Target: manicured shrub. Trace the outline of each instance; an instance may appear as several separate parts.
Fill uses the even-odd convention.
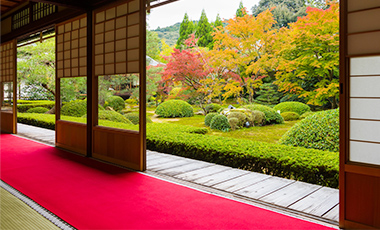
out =
[[[235,117],[230,117],[232,118],[228,118],[228,121],[232,130],[235,130],[241,127],[240,125],[239,127],[239,119]]]
[[[281,115],[284,119],[286,121],[292,121],[300,119],[300,115],[298,113],[294,112],[285,112],[281,113]]]
[[[321,150],[339,152],[339,109],[334,110],[329,110],[315,113],[315,114],[307,117],[295,125],[283,135],[279,142],[281,144],[295,146],[299,146],[307,148],[312,148]]]
[[[139,119],[139,114],[137,113],[128,113],[124,115],[128,120],[129,120],[135,125],[139,124],[140,118]],[[147,115],[146,119],[146,123],[151,123],[153,122]]]
[[[262,112],[257,110],[253,110],[252,112],[253,122],[255,126],[262,126],[265,122],[265,114]]]
[[[192,117],[194,114],[192,106],[188,103],[184,101],[180,100],[169,100],[164,102],[157,107],[155,112],[158,116],[166,118],[173,117]]]
[[[114,110],[118,112],[125,108],[125,103],[123,99],[119,96],[111,96],[106,99],[104,106],[105,108],[109,106],[110,107]]]
[[[272,108],[276,111],[280,111],[281,113],[288,112],[294,112],[299,114],[300,115],[304,114],[306,112],[310,112],[310,107],[307,105],[303,103],[299,102],[282,102]]]
[[[251,104],[253,105],[248,105],[244,106],[244,107],[253,111],[255,110],[263,112],[265,115],[265,125],[274,124],[280,124],[284,123],[282,116],[273,109],[267,106],[261,105],[255,105]]]
[[[230,112],[227,116],[228,119],[234,118],[238,119],[237,127],[235,128],[244,127],[247,121],[247,116],[242,112]]]
[[[314,112],[306,112],[300,116],[300,119],[303,119],[309,116],[314,114]]]
[[[77,100],[69,102],[62,106],[61,111],[61,115],[77,117],[81,117],[87,113],[87,100]]]
[[[107,120],[115,122],[120,122],[128,124],[132,124],[133,123],[124,116],[117,112],[109,110],[101,110],[103,111],[99,111],[98,115],[98,119],[101,120]]]
[[[18,100],[17,103],[17,111],[20,112],[28,112],[26,111],[32,108],[39,107],[43,107],[49,109],[53,108],[55,104],[55,102],[54,101],[40,100],[35,101],[23,100]]]
[[[221,105],[215,103],[211,103],[211,104],[206,105],[205,109],[206,113],[217,112],[222,108]]]
[[[126,99],[125,102],[126,104],[133,105],[138,105],[138,100],[137,99],[133,99],[129,98],[130,99]]]
[[[204,121],[206,126],[210,126],[211,122],[211,120],[212,120],[214,116],[218,115],[218,113],[210,113],[205,116],[205,120]]]
[[[49,111],[49,109],[45,107],[33,107],[35,108],[31,108],[27,110],[27,113],[47,113],[45,112]]]
[[[210,126],[211,129],[215,129],[223,131],[228,131],[231,127],[228,121],[227,117],[221,114],[217,114],[219,115],[214,116],[211,121]]]

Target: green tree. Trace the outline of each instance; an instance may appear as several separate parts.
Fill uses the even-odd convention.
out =
[[[236,17],[244,17],[247,13],[247,12],[244,6],[243,7],[243,2],[241,1],[239,5],[239,7],[236,12]],[[257,16],[256,14],[255,16]]]
[[[276,28],[287,27],[289,23],[296,22],[298,17],[306,16],[306,5],[305,0],[260,0],[259,4],[252,7],[252,12],[255,17],[262,12],[268,9],[272,9],[273,16],[277,23],[273,26]],[[309,0],[312,1],[316,0]]]
[[[207,47],[211,49],[212,49],[213,43],[213,39],[211,34],[212,32],[212,28],[210,23],[209,22],[204,9],[203,8],[202,13],[200,19],[196,28],[195,36],[198,40],[198,41],[197,45],[200,47]]]
[[[278,87],[275,85],[271,83],[264,83],[264,84],[260,86],[260,89],[256,94],[260,96],[256,97],[255,101],[261,104],[268,105],[273,105],[278,104],[280,98],[280,94],[277,90]]]
[[[218,13],[216,19],[214,23],[212,23],[212,25],[214,29],[219,27],[222,26],[223,28],[223,24],[221,19]]]
[[[189,35],[193,33],[195,28],[194,27],[194,23],[191,21],[190,21],[188,16],[187,13],[185,13],[184,18],[180,26],[179,35],[180,35],[177,41],[176,46],[177,49],[181,49],[182,50],[184,46],[184,41],[189,38]]]
[[[146,39],[146,55],[156,60],[159,58],[160,52],[160,40],[157,33],[152,31],[147,30]]]

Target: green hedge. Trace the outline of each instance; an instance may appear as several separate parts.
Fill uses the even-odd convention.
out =
[[[31,108],[27,110],[27,113],[47,113],[45,112],[49,111],[49,109],[44,107],[33,107],[35,108]]]
[[[299,102],[282,102],[273,107],[274,110],[277,111],[279,110],[281,113],[288,112],[294,112],[300,115],[300,116],[306,112],[310,112],[311,111],[309,106],[303,103]]]
[[[291,121],[298,120],[300,119],[300,115],[298,113],[294,112],[284,112],[282,113],[281,114],[281,115],[284,119],[286,121]]]
[[[187,157],[242,169],[288,178],[335,188],[338,188],[339,157],[337,152],[332,152],[296,147],[239,139],[206,135],[207,129],[188,126],[165,123],[152,123],[147,125],[147,148],[151,150]],[[29,120],[39,119],[39,122],[34,121],[35,124],[49,123],[54,127],[54,115],[42,114],[20,114],[20,118],[30,116]],[[106,121],[100,121],[100,126],[104,122],[108,122],[107,126],[112,127],[138,130],[138,126]],[[78,122],[78,119],[86,120],[83,118],[71,118]],[[22,119],[18,119],[23,124]]]
[[[75,101],[71,101],[62,106],[61,111],[61,115],[79,117],[81,117],[87,113],[87,100],[73,100]]]
[[[107,98],[105,102],[104,107],[105,109],[108,106],[112,108],[113,109],[118,112],[124,109],[125,107],[125,101],[119,96],[111,96]]]
[[[334,110],[329,110],[316,113],[307,117],[299,122],[286,132],[279,141],[280,144],[310,148],[328,151],[339,152],[339,109]]]
[[[158,116],[166,118],[179,117],[192,117],[194,114],[192,106],[188,103],[184,101],[180,100],[169,100],[164,102],[157,107],[155,112]]]
[[[139,117],[139,113],[128,113],[124,115],[124,116],[129,120],[135,125],[139,124],[140,119]],[[147,123],[151,123],[153,122],[150,117],[146,116],[146,121]]]
[[[49,110],[54,107],[55,103],[54,101],[48,101],[44,100],[38,101],[18,100],[17,103],[17,111],[20,112],[27,112],[29,109],[37,107],[43,107],[49,109]]]

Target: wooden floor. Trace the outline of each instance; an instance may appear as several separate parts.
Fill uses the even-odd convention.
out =
[[[287,179],[267,175],[233,168],[196,160],[151,151],[147,151],[147,174],[161,175],[167,177],[186,182],[191,185],[204,187],[227,193],[239,198],[270,205],[272,207],[277,207],[283,210],[285,209],[297,214],[303,215],[337,225],[339,212],[339,190]],[[18,135],[25,136],[43,142],[54,145],[54,131],[18,124]]]

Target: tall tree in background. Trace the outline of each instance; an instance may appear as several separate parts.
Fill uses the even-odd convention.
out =
[[[218,13],[216,19],[214,23],[212,23],[213,27],[213,28],[217,28],[221,26],[223,26],[222,20],[221,19]]]
[[[198,40],[198,44],[196,44],[200,47],[206,47],[210,49],[212,49],[213,45],[213,39],[211,34],[212,32],[212,27],[210,23],[209,22],[204,9],[203,8],[200,19],[196,28],[195,36]]]
[[[308,104],[320,106],[329,103],[332,108],[336,108],[338,104],[339,92],[339,7],[337,3],[333,3],[327,10],[308,7],[307,12],[307,16],[300,18],[297,22],[290,24],[290,29],[282,28],[277,35],[280,39],[274,45],[277,50],[278,64],[276,77],[277,79],[276,83],[279,87],[279,89],[291,95],[297,95],[305,100]]]
[[[185,47],[184,41],[189,38],[189,35],[193,33],[195,29],[194,27],[194,23],[191,21],[190,21],[188,16],[187,13],[185,13],[184,18],[180,26],[179,35],[180,35],[177,41],[176,46],[177,49],[183,49],[184,45]]]
[[[271,11],[277,23],[273,25],[275,28],[288,27],[288,23],[296,22],[298,17],[306,16],[306,5],[305,0],[260,0],[259,4],[252,7],[252,12],[254,16],[256,16],[265,10],[275,8]],[[313,2],[316,0],[308,0]]]
[[[236,12],[236,17],[244,17],[247,13],[247,12],[244,6],[243,5],[242,0],[239,5],[239,7]]]
[[[210,51],[211,58],[211,62],[216,64],[213,66],[226,66],[229,70],[234,71],[240,75],[240,86],[243,87],[248,96],[249,102],[253,102],[255,91],[262,83],[261,79],[267,76],[267,68],[273,69],[272,62],[272,57],[273,31],[272,26],[275,22],[270,11],[267,10],[255,17],[251,15],[247,14],[242,17],[238,17],[228,20],[228,24],[225,28],[219,27],[214,34],[214,49]]]
[[[157,33],[152,31],[147,30],[146,33],[146,55],[156,60],[159,58],[160,52],[160,40]]]

